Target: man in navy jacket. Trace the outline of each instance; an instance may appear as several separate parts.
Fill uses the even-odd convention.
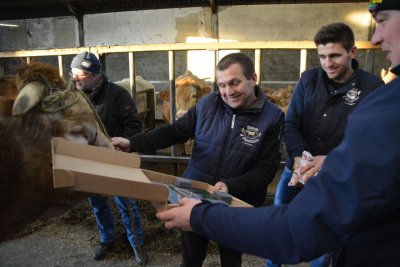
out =
[[[234,208],[187,199],[181,200],[181,207],[157,213],[157,217],[164,221],[167,228],[177,227],[186,230],[193,230],[231,248],[279,262],[284,260],[288,263],[296,263],[309,260],[329,251],[334,251],[333,266],[399,266],[400,258],[400,138],[400,80],[398,78],[369,94],[350,116],[341,144],[329,153],[318,175],[310,179],[301,192],[290,204],[252,209]],[[374,0],[369,7],[378,25],[371,41],[374,44],[380,44],[391,63],[393,73],[400,75],[400,0]]]
[[[317,33],[314,38],[321,67],[308,70],[303,73],[295,88],[285,119],[285,129],[286,163],[276,190],[274,204],[287,204],[300,192],[302,185],[296,184],[296,180],[301,176],[305,181],[319,171],[327,154],[341,142],[349,115],[368,94],[383,84],[382,80],[378,77],[359,68],[357,60],[355,59],[357,51],[353,31],[349,26],[343,23],[334,23],[323,26]],[[312,267],[329,267],[332,254],[328,253],[310,262]],[[312,163],[308,164],[310,168],[300,170],[303,150],[311,153],[313,157]],[[282,265],[267,260],[266,267],[277,267]],[[298,176],[292,178],[293,173]]]
[[[284,114],[279,108],[266,99],[265,95],[256,84],[257,78],[252,60],[243,53],[232,53],[221,59],[217,66],[216,77],[219,88],[219,92],[202,97],[197,105],[189,110],[186,114],[174,123],[128,138],[113,138],[112,142],[114,146],[125,151],[139,151],[154,150],[167,147],[177,143],[183,143],[193,136],[195,141],[190,162],[182,177],[193,179],[214,185],[214,190],[226,192],[255,206],[261,206],[265,199],[268,185],[275,176],[281,157],[281,131],[284,119]],[[182,262],[181,267],[201,267],[205,258],[209,239],[205,237],[192,232],[182,232]],[[219,246],[221,266],[231,267],[241,266],[241,252],[229,248],[225,246]]]

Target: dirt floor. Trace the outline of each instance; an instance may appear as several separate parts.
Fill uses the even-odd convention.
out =
[[[0,244],[0,266],[130,266],[134,265],[133,254],[124,233],[123,227],[117,218],[116,223],[117,238],[113,252],[101,261],[94,261],[91,255],[98,242],[98,234],[94,218],[91,209],[86,200],[84,200],[71,209],[54,205],[49,207],[39,219],[23,228],[20,232],[16,233]],[[180,253],[179,232],[175,230],[166,230],[161,223],[154,217],[155,211],[147,202],[138,201],[138,205],[142,215],[142,223],[144,228],[146,247],[150,259],[147,266],[179,266],[180,260]],[[219,266],[219,259],[215,244],[212,244],[204,266]],[[253,256],[245,255],[243,266],[263,266],[263,259]],[[117,212],[114,208],[114,216],[118,218]]]
[[[35,221],[26,225],[0,243],[0,266],[122,266],[134,266],[133,254],[126,238],[122,224],[120,223],[118,211],[113,205],[113,212],[116,219],[116,241],[113,252],[101,261],[93,261],[92,252],[97,245],[99,236],[92,210],[85,197],[72,206],[50,205]],[[145,238],[145,248],[149,255],[149,261],[146,266],[152,267],[161,266],[179,266],[180,260],[180,247],[179,230],[166,230],[160,221],[155,218],[155,211],[148,201],[138,201],[138,205],[141,215]],[[211,243],[204,266],[205,267],[220,266],[218,250],[215,243]],[[243,258],[243,267],[250,266],[265,266],[265,259],[245,254]],[[150,168],[156,171],[160,171],[158,164],[156,168]],[[297,267],[308,266],[300,263]],[[271,204],[271,196],[267,204]],[[271,188],[274,192],[275,184]]]

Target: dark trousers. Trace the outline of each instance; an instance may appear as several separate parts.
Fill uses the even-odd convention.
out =
[[[210,240],[193,232],[181,232],[182,254],[182,260],[181,267],[201,267],[206,257],[207,250],[209,241]],[[242,254],[241,252],[235,251],[218,244],[219,251],[220,253],[221,267],[241,267],[242,257],[241,259]]]

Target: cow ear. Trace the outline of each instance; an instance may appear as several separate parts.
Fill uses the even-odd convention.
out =
[[[207,86],[203,86],[205,87],[201,87],[200,91],[200,93],[201,91],[200,96],[208,95],[207,94],[211,93],[211,87]]]
[[[170,101],[170,96],[169,91],[168,89],[164,89],[159,92],[159,97],[165,101]]]

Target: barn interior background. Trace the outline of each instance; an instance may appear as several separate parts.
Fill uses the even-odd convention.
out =
[[[18,0],[0,2],[0,74],[11,74],[13,65],[26,60],[26,56],[33,56],[33,60],[50,63],[60,67],[65,77],[70,70],[69,65],[74,55],[84,50],[89,50],[100,55],[108,78],[112,81],[118,81],[136,74],[153,83],[157,91],[169,87],[169,81],[188,69],[201,78],[213,83],[213,65],[226,50],[218,49],[227,43],[233,49],[241,43],[247,43],[241,51],[247,51],[254,59],[254,54],[260,53],[259,78],[261,85],[273,88],[284,87],[289,84],[293,85],[297,80],[301,71],[320,65],[312,41],[315,33],[322,25],[339,21],[349,24],[354,31],[356,40],[363,43],[359,48],[370,48],[368,42],[375,25],[367,11],[368,1],[226,1],[222,0],[198,1],[115,1],[81,1],[37,0],[29,1]],[[387,68],[387,63],[379,49],[361,49],[358,55],[361,67],[379,75],[382,68]],[[168,51],[175,44],[173,78],[169,69],[170,59]],[[261,49],[257,51],[245,47],[255,48],[260,41],[268,44],[259,44]],[[161,110],[156,108],[156,119],[161,119]],[[191,47],[197,47],[195,51],[185,51]],[[133,59],[129,57],[129,52],[134,52]],[[157,98],[158,107],[162,102]]]
[[[231,50],[243,50],[255,59],[260,78],[259,83],[266,87],[277,88],[294,85],[302,71],[320,65],[312,42],[314,35],[321,26],[334,22],[344,22],[352,27],[360,50],[357,58],[362,68],[379,75],[382,68],[387,68],[388,64],[383,53],[376,47],[370,46],[369,41],[375,25],[367,11],[368,1],[239,1],[211,0],[207,1],[175,0],[168,1],[92,0],[79,1],[75,0],[15,0],[0,2],[0,75],[13,75],[12,67],[24,61],[39,61],[58,66],[64,77],[68,77],[69,66],[73,56],[81,51],[89,50],[99,55],[104,65],[106,75],[112,81],[118,81],[138,74],[154,85],[157,92],[170,85],[170,81],[182,74],[188,69],[211,84],[214,80],[214,66],[218,57]],[[157,108],[156,119],[162,120],[161,108]]]

